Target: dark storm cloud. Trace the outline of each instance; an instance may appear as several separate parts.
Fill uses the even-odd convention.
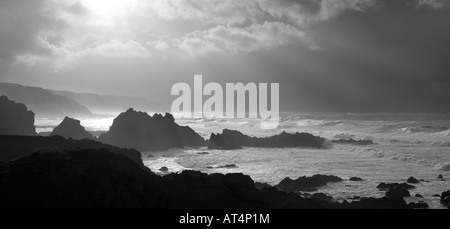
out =
[[[44,29],[54,29],[63,26],[63,21],[57,19],[51,11],[45,11],[46,0],[35,0],[31,1],[27,0],[1,0],[0,5],[0,58],[6,59],[12,61],[15,59],[16,55],[28,52],[36,49],[35,42],[36,34]]]
[[[51,35],[43,35],[42,40],[46,41],[51,45],[59,45],[63,42],[64,38],[61,34],[57,33],[65,27],[67,23],[63,20],[59,14],[63,12],[76,15],[86,14],[87,10],[77,1],[64,1],[42,0],[2,0],[0,3],[0,58],[11,62],[15,60],[17,56],[30,53],[42,55],[52,55],[51,51],[41,45],[38,38],[41,33],[47,33]]]
[[[123,24],[116,25],[108,20],[110,15],[103,15],[91,8],[87,9],[78,0],[2,0],[0,6],[0,78],[7,74],[9,81],[44,86],[48,88],[63,87],[74,90],[89,86],[85,91],[100,92],[106,90],[162,98],[169,104],[171,100],[166,97],[171,84],[198,73],[202,73],[221,83],[242,81],[247,82],[279,82],[281,86],[281,105],[284,110],[322,110],[352,112],[414,111],[419,112],[450,112],[450,108],[447,104],[450,99],[450,32],[448,26],[450,19],[449,0],[247,0],[160,0],[144,1],[149,7],[139,8],[140,12],[127,11],[130,20]],[[152,79],[170,86],[149,90],[148,85],[154,85]],[[55,71],[54,63],[62,66]],[[141,15],[151,15],[154,21]],[[89,14],[82,20],[79,15]],[[17,65],[9,65],[18,59]],[[145,35],[136,39],[136,34]]]
[[[363,12],[355,11],[347,12],[327,21],[323,21],[311,27],[310,34],[322,49],[318,52],[308,52],[308,62],[320,67],[318,76],[311,77],[300,82],[307,84],[316,84],[310,88],[322,88],[316,92],[310,91],[310,98],[317,98],[324,107],[338,109],[342,111],[355,111],[386,112],[390,111],[439,112],[450,112],[448,104],[450,100],[450,48],[450,30],[447,23],[450,19],[450,11],[449,6],[426,5],[422,2],[416,1],[378,1],[376,6]]]

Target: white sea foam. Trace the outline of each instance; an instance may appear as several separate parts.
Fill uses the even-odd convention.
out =
[[[450,162],[444,162],[437,164],[435,167],[436,170],[446,171],[450,171]]]

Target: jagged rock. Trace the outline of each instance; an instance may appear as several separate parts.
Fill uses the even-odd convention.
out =
[[[248,176],[241,174],[213,174],[209,175],[194,171],[184,171],[180,174],[169,174],[163,178],[168,186],[168,196],[170,196],[170,204],[172,208],[183,209],[250,209],[254,208],[261,209],[280,209],[295,208],[293,209],[311,208],[313,209],[322,208],[321,205],[311,200],[303,198],[296,194],[289,194],[270,187],[259,190],[255,187],[254,181]]]
[[[113,154],[105,149],[83,149],[65,151],[53,149],[43,150],[24,158],[8,163],[0,168],[0,185],[2,189],[0,197],[0,209],[15,209],[19,208],[34,209],[68,209],[89,209],[117,208],[126,209],[131,208],[135,209],[144,208],[166,208],[163,182],[161,178],[144,169],[128,158]]]
[[[441,195],[439,194],[434,194],[433,197],[441,197]]]
[[[25,208],[38,209],[48,208],[79,209],[93,208],[98,209],[108,208],[183,209],[318,209],[322,208],[341,209],[402,209],[424,207],[424,202],[406,204],[403,198],[388,197],[378,198],[362,198],[358,201],[340,203],[332,201],[331,197],[323,194],[312,195],[308,198],[303,198],[296,193],[287,193],[270,186],[266,186],[260,190],[256,188],[255,182],[248,176],[241,174],[213,174],[209,175],[194,171],[184,171],[179,174],[170,174],[164,177],[157,176],[147,169],[139,166],[128,158],[121,155],[114,154],[105,149],[79,149],[66,151],[53,149],[40,151],[27,157],[8,163],[0,163],[0,186],[2,190],[0,197],[1,209]],[[450,191],[442,195],[449,197]]]
[[[424,198],[422,195],[418,194],[416,194],[415,197],[418,198]]]
[[[306,133],[299,133],[291,134],[284,132],[279,135],[274,136],[265,138],[260,138],[252,137],[245,135],[238,131],[230,130],[226,129],[220,134],[212,134],[209,140],[209,149],[214,149],[229,150],[240,149],[243,147],[258,147],[271,148],[294,147],[302,147],[321,148],[325,148],[326,139],[319,137]]]
[[[338,144],[343,144],[360,145],[364,146],[367,145],[373,145],[377,144],[370,140],[355,140],[352,138],[348,139],[344,139],[334,140],[331,142]]]
[[[297,178],[299,179],[293,180],[289,178],[286,178],[279,183],[276,187],[280,189],[288,192],[305,191],[315,191],[320,187],[324,186],[328,183],[340,182],[343,181],[341,178],[335,176],[329,175],[322,175],[318,174],[320,175],[315,175],[311,177],[307,177],[305,176]]]
[[[131,159],[143,167],[144,167],[143,163],[141,159],[141,155],[139,151],[132,149],[123,149],[91,140],[86,139],[80,140],[66,139],[60,136],[47,137],[33,136],[0,136],[0,161],[9,161],[28,156],[35,151],[44,148],[56,148],[61,150],[84,149],[106,149],[116,154],[123,155]]]
[[[417,178],[411,177],[407,179],[407,183],[414,184],[420,183],[419,182],[419,180],[415,179]]]
[[[348,180],[356,182],[364,181],[362,178],[356,177],[352,177]]]
[[[255,187],[259,190],[261,190],[265,188],[272,188],[272,186],[266,183],[256,182],[255,183]]]
[[[162,167],[158,170],[160,171],[163,172],[167,172],[170,170],[166,167]]]
[[[315,193],[311,195],[311,199],[320,203],[328,202],[332,202],[333,201],[333,197],[327,195],[323,193]]]
[[[235,168],[239,167],[235,164],[227,164],[225,165],[216,167],[219,168]]]
[[[420,201],[417,203],[413,203],[415,202],[410,203],[407,205],[407,209],[428,209],[429,207],[429,206],[426,202]]]
[[[443,179],[443,175],[441,174],[439,174],[437,178],[438,179]]]
[[[443,192],[440,197],[440,203],[450,209],[450,189],[449,191]]]
[[[0,96],[0,135],[14,135],[35,136],[37,135],[34,124],[34,113],[27,108],[24,104],[14,102],[10,100],[4,96]]]
[[[409,190],[415,188],[415,186],[407,184],[408,183],[387,183],[387,184],[383,182],[384,183],[380,183],[377,187],[378,189],[386,191],[387,190],[392,187],[396,187],[399,186],[404,189]]]
[[[409,197],[411,196],[409,191],[403,186],[399,185],[395,186],[389,187],[386,193],[386,196],[391,197]]]
[[[105,143],[121,147],[134,148],[143,151],[159,151],[174,148],[179,148],[195,146],[203,146],[206,144],[204,139],[190,128],[188,127],[182,127],[176,124],[172,114],[167,114],[164,116],[156,113],[153,117],[144,112],[138,112],[130,108],[129,110],[119,115],[114,121],[108,132],[100,135],[99,140]]]
[[[87,132],[83,126],[82,126],[80,121],[78,120],[67,117],[65,117],[63,121],[56,127],[54,129],[50,135],[50,136],[54,136],[58,135],[68,139],[71,138],[75,140],[88,139],[94,139],[93,135]]]

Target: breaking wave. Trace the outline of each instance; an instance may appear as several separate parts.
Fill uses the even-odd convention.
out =
[[[374,148],[360,148],[346,147],[345,150],[352,152],[368,154],[369,155],[376,158],[383,158],[410,163],[414,163],[423,166],[434,167],[435,170],[446,171],[450,171],[450,162],[445,162],[433,160],[426,159],[409,154],[395,152],[382,150]]]
[[[297,126],[303,127],[314,126],[330,126],[343,124],[343,122],[338,120],[334,121],[320,120],[304,119],[306,120],[301,120],[296,122]]]
[[[445,171],[450,171],[450,162],[442,162],[440,163],[439,163],[434,167],[436,170]]]

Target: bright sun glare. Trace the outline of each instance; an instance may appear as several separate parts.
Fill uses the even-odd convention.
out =
[[[92,18],[91,22],[96,25],[113,26],[116,24],[118,19],[127,15],[133,7],[135,7],[138,1],[139,0],[82,0],[82,4],[92,13]]]

